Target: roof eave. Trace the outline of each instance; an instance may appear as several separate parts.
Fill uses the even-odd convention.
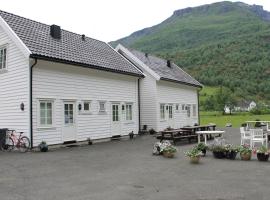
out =
[[[199,89],[203,88],[203,85],[200,85],[189,83],[182,81],[170,79],[162,77],[159,79],[162,80],[172,82],[181,84],[190,86],[198,88],[201,88]]]
[[[115,73],[121,74],[138,77],[140,78],[144,78],[144,75],[142,74],[140,74],[129,72],[118,70],[110,69],[105,67],[94,65],[87,64],[83,63],[76,62],[62,59],[51,57],[46,56],[42,55],[34,54],[30,54],[30,58],[34,58],[42,60],[49,61],[66,64],[78,66],[88,68],[105,71]]]

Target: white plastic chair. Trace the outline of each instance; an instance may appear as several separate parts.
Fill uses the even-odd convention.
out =
[[[267,134],[265,134],[263,133],[263,129],[252,129],[251,132],[251,137],[252,135],[251,142],[251,147],[254,148],[255,144],[258,143],[262,144],[263,146],[265,143],[266,147],[268,147],[267,140]]]
[[[240,127],[241,139],[241,145],[248,144],[251,146],[252,145],[251,140],[252,139],[251,132],[246,130],[245,129],[244,127]],[[245,142],[248,141],[248,143]]]

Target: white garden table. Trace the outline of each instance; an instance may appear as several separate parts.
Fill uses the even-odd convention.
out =
[[[198,143],[202,142],[200,140],[200,136],[203,135],[204,137],[204,142],[206,146],[207,144],[207,135],[221,135],[223,138],[223,133],[224,135],[225,131],[219,130],[216,130],[212,131],[197,131],[196,133],[198,136]]]

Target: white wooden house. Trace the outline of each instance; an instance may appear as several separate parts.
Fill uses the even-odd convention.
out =
[[[134,50],[126,48],[120,44],[115,49],[132,63],[142,70],[145,75],[144,79],[140,80],[139,88],[140,92],[140,114],[141,126],[147,125],[149,130],[152,128],[157,131],[163,130],[168,127],[174,128],[178,128],[189,125],[194,125],[195,123],[199,123],[198,94],[198,90],[203,87],[202,85],[179,67],[175,64],[169,61],[144,53]]]
[[[50,144],[58,144],[68,141],[82,141],[88,138],[95,139],[107,138],[117,135],[126,135],[133,131],[136,135],[139,129],[138,112],[138,80],[144,76],[141,72],[106,43],[64,30],[55,25],[51,26],[5,12],[0,11],[0,128],[9,128],[24,132],[31,139],[32,145],[36,146],[43,140]]]

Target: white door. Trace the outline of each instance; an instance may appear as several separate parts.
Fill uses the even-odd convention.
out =
[[[121,135],[121,123],[120,108],[120,104],[112,104],[112,110],[111,114],[112,120],[112,136],[119,135]]]
[[[168,125],[172,128],[174,128],[174,116],[173,109],[173,105],[168,105],[167,113],[169,114],[167,114],[168,118]]]
[[[76,140],[76,136],[77,136],[76,132],[76,128],[75,111],[75,102],[64,102],[63,107],[64,117],[63,122],[63,132],[62,130],[63,140],[64,142],[68,141],[72,141]]]

